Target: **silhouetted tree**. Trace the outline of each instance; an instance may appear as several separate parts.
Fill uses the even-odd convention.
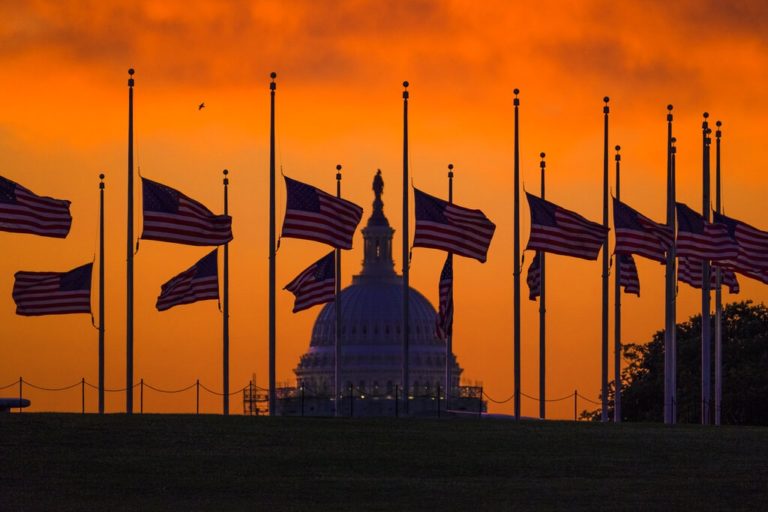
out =
[[[723,424],[739,424],[768,425],[768,309],[762,304],[754,306],[750,300],[726,305],[723,312],[723,357],[722,409],[721,420]],[[622,421],[663,421],[664,373],[664,331],[658,331],[648,344],[628,344],[624,346],[623,355],[627,366],[622,372]],[[677,387],[678,423],[700,423],[701,408],[701,316],[697,315],[677,325]],[[712,409],[714,413],[714,314],[712,320]],[[609,417],[613,416],[614,381],[609,384]],[[584,419],[600,420],[600,409],[581,413]]]

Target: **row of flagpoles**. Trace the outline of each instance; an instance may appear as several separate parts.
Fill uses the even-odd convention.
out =
[[[709,222],[710,131],[705,113],[703,125],[703,206],[701,215],[675,200],[676,147],[672,131],[672,106],[667,113],[667,223],[656,223],[620,200],[620,148],[616,146],[616,194],[612,206],[615,242],[614,422],[621,420],[621,290],[639,295],[640,284],[633,256],[642,256],[666,265],[665,308],[665,377],[664,422],[676,422],[675,300],[677,279],[702,289],[702,423],[708,423],[714,411],[714,422],[719,425],[721,377],[721,282],[733,293],[739,291],[735,272],[768,284],[768,233],[721,213],[720,194],[720,122],[716,134],[716,194],[714,222]],[[446,341],[445,389],[450,391],[451,373],[450,367],[453,309],[452,254],[484,261],[496,226],[480,211],[453,204],[452,170],[449,166],[449,197],[447,202],[414,188],[416,230],[409,248],[408,129],[408,82],[403,83],[403,268],[402,386],[409,389],[409,267],[411,246],[438,249],[448,253],[439,282],[440,301],[435,333]],[[609,215],[608,174],[608,97],[604,98],[603,223],[598,223],[544,199],[545,154],[541,154],[541,196],[526,193],[531,215],[531,233],[525,250],[537,251],[526,276],[532,299],[539,298],[540,417],[545,418],[545,359],[546,355],[545,252],[592,260],[602,251],[602,358],[601,371],[602,421],[608,420],[608,283],[611,265],[608,250]],[[312,186],[286,177],[287,201],[281,236],[310,240],[332,246],[333,251],[308,267],[284,288],[296,295],[294,312],[335,300],[336,316],[334,389],[338,398],[341,384],[341,306],[340,297],[341,251],[351,249],[353,237],[362,216],[362,207],[341,198],[341,166],[337,166],[337,189],[335,197]],[[232,239],[231,218],[228,214],[228,179],[224,170],[224,215],[215,215],[203,205],[171,187],[142,177],[143,239],[191,245],[224,246],[223,293],[223,410],[228,414],[228,242]],[[67,272],[18,272],[13,291],[19,315],[90,313],[91,263]],[[38,196],[18,184],[0,176],[0,230],[65,238],[71,223],[68,201]],[[162,286],[157,310],[208,299],[220,299],[216,249]],[[135,254],[133,228],[133,69],[129,71],[126,380],[126,412],[132,413],[133,359],[133,258]],[[276,326],[275,317],[276,226],[275,217],[275,73],[270,84],[269,391],[270,413],[276,412],[275,377]],[[514,109],[514,414],[520,419],[520,288],[519,91],[515,88]],[[99,412],[103,412],[104,277],[103,174],[100,189]],[[709,304],[710,288],[716,290],[715,355],[715,404],[711,411]],[[407,414],[408,400],[404,398],[403,408]]]

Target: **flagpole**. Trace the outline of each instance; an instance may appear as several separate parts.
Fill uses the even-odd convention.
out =
[[[341,257],[341,250],[337,248],[335,251],[335,314],[335,360],[334,358],[335,382],[334,390],[335,394],[335,414],[337,417],[341,416],[340,400],[341,384],[341,360],[342,356],[341,345]],[[336,176],[337,186],[337,197],[341,199],[341,182],[342,176],[341,172],[342,166],[337,164],[336,168],[337,172]]]
[[[104,322],[105,318],[104,305],[104,277],[105,275],[104,266],[104,190],[105,186],[104,181],[105,176],[102,172],[99,176],[100,181],[99,185],[100,193],[99,236],[99,317],[98,366],[99,380],[98,384],[99,388],[98,392],[99,414],[104,414],[105,409],[104,394],[105,385],[104,381],[105,335],[105,327]]]
[[[449,403],[452,380],[451,378],[452,372],[452,324],[449,332],[446,332],[446,339],[445,372],[445,384],[444,388],[445,392],[445,409],[449,410]],[[449,203],[452,203],[453,193],[453,179],[454,175],[453,168],[454,168],[453,164],[448,164],[448,197]],[[451,299],[453,296],[453,268],[452,264],[453,260],[453,254],[448,252],[448,259],[452,274],[451,285]]]
[[[520,419],[521,411],[521,364],[520,360],[521,346],[521,339],[520,310],[521,306],[520,285],[520,209],[519,199],[520,193],[519,187],[520,179],[519,150],[519,89],[515,88],[513,92],[515,96],[513,101],[514,111],[514,199],[513,203],[514,213],[513,271],[514,293],[514,339],[513,343],[514,355],[514,413],[516,421]]]
[[[275,210],[275,107],[276,73],[272,72],[270,76],[272,80],[270,84],[270,185],[269,238],[269,384],[269,412],[270,416],[276,415],[275,365],[276,335],[275,299],[276,285],[276,275]]]
[[[223,263],[223,367],[223,415],[229,415],[229,250],[228,243],[224,244]],[[229,181],[228,176],[229,170],[223,169],[224,201],[224,215],[228,215],[228,189]]]
[[[126,346],[126,414],[133,414],[133,350],[134,320],[133,316],[134,296],[134,267],[133,263],[134,247],[134,225],[133,198],[134,194],[133,147],[133,105],[134,69],[130,68],[128,72],[130,77],[128,81],[129,93],[128,147],[128,180],[127,203],[127,286],[126,291],[127,297]]]
[[[675,419],[675,365],[674,361],[675,345],[674,339],[676,326],[675,312],[676,290],[675,261],[675,249],[673,240],[673,246],[667,253],[665,283],[665,326],[664,349],[664,404],[663,411],[665,424],[675,424]],[[673,163],[672,111],[673,105],[667,105],[667,225],[674,235],[675,227],[675,203]]]
[[[710,267],[709,260],[702,260],[702,302],[701,325],[701,383],[702,387],[701,396],[702,403],[701,416],[701,421],[704,426],[710,423],[710,416],[711,384],[710,380],[711,366],[710,302]],[[702,124],[703,148],[703,194],[702,215],[708,223],[710,219],[709,211],[710,207],[710,148],[711,140],[709,136],[711,132],[707,121],[709,114],[705,112],[703,116],[704,120]]]
[[[670,304],[671,312],[671,316],[670,343],[671,341],[669,390],[670,394],[670,424],[676,424],[678,407],[677,398],[677,353],[676,330],[676,299],[677,295],[676,254],[676,246],[673,240],[671,255],[671,270],[670,274],[671,286],[671,300]],[[673,136],[670,141],[671,163],[671,188],[672,206],[673,210],[672,215],[672,222],[673,234],[676,220],[675,204],[676,198],[676,156],[677,150],[676,145],[677,139]]]
[[[621,335],[621,289],[620,285],[621,273],[620,255],[616,252],[614,267],[614,293],[615,297],[614,306],[615,327],[614,337],[614,423],[621,423],[621,393],[622,389],[621,376],[621,352],[622,348]],[[616,144],[615,148],[616,152],[615,159],[616,199],[620,201],[620,146]]]
[[[608,304],[609,266],[608,243],[608,235],[606,231],[602,253],[602,347],[601,370],[601,395],[602,401],[601,422],[608,422],[608,417],[607,409],[608,403],[607,397],[608,361]],[[608,227],[608,153],[609,97],[605,96],[603,100],[605,104],[603,108],[604,118],[604,144],[603,187],[603,226]]]
[[[722,375],[722,275],[719,265],[716,270],[715,313],[715,389],[714,422],[718,427],[721,423]],[[723,124],[719,120],[715,123],[717,128],[715,133],[716,141],[716,191],[715,208],[717,213],[721,214],[721,172],[720,161],[721,137],[722,133],[720,128]]]
[[[403,269],[403,325],[402,362],[403,406],[404,413],[408,416],[409,410],[409,331],[409,246],[409,231],[408,180],[408,106],[409,92],[407,88],[410,84],[404,80],[403,103],[404,140],[403,145],[403,236],[402,247]]]
[[[540,368],[539,391],[539,414],[541,419],[545,419],[546,415],[546,332],[546,313],[545,290],[545,251],[538,251],[540,274],[539,307],[539,358]],[[545,153],[541,151],[540,156],[541,160],[540,164],[541,174],[541,199],[545,199],[545,172],[546,166],[545,157]]]

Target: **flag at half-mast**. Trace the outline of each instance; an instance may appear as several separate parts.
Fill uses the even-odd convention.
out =
[[[624,253],[617,253],[617,257],[619,264],[620,274],[619,284],[623,289],[624,293],[631,293],[640,296],[640,285],[638,271],[632,254]]]
[[[541,294],[541,275],[540,252],[537,251],[528,269],[526,281],[529,288],[529,300],[535,301]]]
[[[703,280],[702,260],[688,257],[678,258],[678,264],[677,277],[678,281],[683,282],[697,289],[701,289]],[[733,270],[726,268],[720,267],[722,284],[728,287],[730,294],[738,294],[740,289],[737,278]],[[710,273],[710,289],[715,290],[717,285],[716,276],[716,271],[718,267],[712,266]]]
[[[69,208],[71,201],[39,196],[19,184],[0,176],[0,231],[23,233],[60,238],[65,238],[70,230],[72,219]]]
[[[481,210],[465,208],[430,195],[414,188],[416,222],[413,247],[421,247],[437,249],[450,252],[462,256],[476,259],[481,262],[485,262],[487,258],[487,252],[495,230],[495,224],[489,220]]]
[[[143,199],[143,226],[142,239],[201,246],[222,245],[232,240],[231,217],[227,215],[216,215],[199,202],[170,187],[142,177]]]
[[[666,263],[666,252],[674,245],[674,236],[671,229],[666,225],[655,222],[614,197],[613,204],[615,239],[615,253],[636,254],[662,263]]]
[[[538,250],[595,261],[607,236],[608,228],[595,222],[590,221],[576,213],[526,192],[531,214],[531,228],[530,235],[526,250]]]
[[[738,254],[735,258],[721,262],[722,266],[730,268],[749,277],[757,279],[768,284],[768,232],[760,230],[740,221],[715,212],[714,217],[715,222],[726,226],[729,236],[738,244]]]
[[[17,307],[16,314],[26,316],[80,313],[91,313],[91,283],[93,264],[89,263],[66,272],[34,272],[22,271],[16,272],[12,295]]]
[[[295,313],[309,308],[316,305],[334,301],[335,297],[335,250],[331,252],[308,267],[283,288],[294,294],[295,300],[293,311]]]
[[[440,277],[439,286],[439,307],[436,319],[436,334],[438,338],[443,340],[452,335],[453,317],[454,310],[453,301],[453,281],[452,258],[449,253],[446,258]]]
[[[676,253],[678,258],[688,257],[700,260],[725,261],[734,260],[738,255],[739,247],[735,240],[730,237],[728,229],[724,224],[707,222],[702,216],[684,204],[676,203],[678,226]]]
[[[174,277],[161,286],[161,292],[156,304],[157,311],[164,311],[173,307],[205,300],[219,300],[217,254],[218,248],[213,251],[201,259],[190,268]]]
[[[335,197],[313,186],[285,177],[287,192],[287,205],[282,230],[282,237],[305,239],[327,244],[338,249],[351,249],[354,233],[362,217],[363,209],[359,206],[349,201]]]

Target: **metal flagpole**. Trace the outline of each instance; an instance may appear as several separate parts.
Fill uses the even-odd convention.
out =
[[[104,396],[105,383],[104,382],[105,337],[104,287],[104,278],[105,274],[104,265],[104,192],[105,185],[104,182],[105,175],[103,173],[99,175],[100,203],[99,226],[99,315],[98,367],[99,379],[98,386],[98,405],[99,414],[104,414],[105,407]]]
[[[615,297],[614,306],[615,327],[614,336],[614,423],[621,423],[621,393],[622,389],[621,376],[621,352],[622,348],[621,335],[621,289],[620,284],[621,274],[620,255],[615,252],[614,273],[614,293]],[[616,167],[616,199],[620,200],[620,145],[615,146],[616,153],[615,157]]]
[[[722,275],[719,265],[716,270],[715,313],[715,390],[714,413],[714,424],[719,426],[721,422],[722,374]],[[721,214],[721,172],[720,161],[721,137],[722,133],[720,129],[722,122],[717,120],[715,133],[716,141],[716,193],[715,206],[717,214]]]
[[[272,72],[270,76],[272,80],[270,84],[270,195],[269,228],[269,357],[269,416],[274,416],[276,412],[275,369],[276,332],[275,301],[276,260],[275,209],[275,107],[276,73]]]
[[[133,201],[134,197],[133,145],[133,105],[134,69],[130,68],[128,72],[130,77],[128,81],[129,93],[128,147],[128,180],[127,203],[127,307],[126,334],[126,414],[133,414],[133,333],[134,277],[133,273],[134,239],[134,222]]]
[[[521,404],[521,368],[520,355],[521,351],[520,298],[520,209],[519,199],[520,193],[519,187],[520,177],[519,154],[519,89],[513,89],[515,97],[513,101],[514,111],[514,198],[513,202],[514,212],[513,272],[514,294],[514,355],[514,412],[516,421],[520,419],[521,412],[520,408]]]
[[[671,316],[670,342],[671,342],[669,387],[670,391],[670,424],[676,424],[678,406],[677,397],[677,354],[676,331],[676,302],[677,292],[676,269],[676,246],[673,242],[671,253],[672,264],[670,273],[671,283],[671,291],[672,295],[670,304]],[[677,141],[675,137],[670,138],[671,164],[671,192],[673,213],[672,214],[672,222],[673,234],[676,220],[674,208],[674,204],[676,200],[676,155],[677,149],[675,145]]]
[[[609,266],[608,243],[608,235],[606,231],[602,253],[602,339],[601,378],[601,396],[602,400],[601,421],[604,422],[608,421],[607,405],[608,405],[607,395],[608,373],[608,304]],[[605,96],[603,100],[605,104],[603,108],[604,118],[604,145],[603,188],[603,225],[608,229],[608,153],[609,97]]]
[[[709,260],[702,260],[702,303],[701,324],[701,383],[702,387],[701,394],[702,407],[701,412],[701,421],[704,426],[710,423],[711,377],[711,343],[710,320],[710,267]],[[706,111],[703,115],[704,119],[702,125],[703,147],[703,192],[702,215],[706,221],[710,221],[710,148],[711,140],[709,136],[711,132],[707,120],[709,115]]]
[[[342,356],[341,343],[341,302],[340,298],[341,290],[341,250],[337,248],[335,251],[335,314],[335,360],[334,358],[335,372],[335,416],[341,416],[340,398],[341,388],[341,360]],[[337,164],[336,168],[337,172],[336,176],[337,184],[337,197],[341,199],[341,181],[342,177],[341,172],[342,166]]]
[[[452,373],[452,324],[450,331],[446,333],[445,378],[445,409],[448,410],[449,406],[450,393],[452,385],[452,381],[451,377]],[[448,164],[448,191],[449,203],[452,203],[453,191],[453,179],[454,175],[453,170],[453,164]],[[453,295],[453,254],[449,252],[448,257],[452,275],[451,284],[451,302]],[[454,309],[455,314],[455,305],[453,305]]]
[[[545,419],[546,415],[546,328],[546,313],[545,290],[545,251],[538,251],[540,275],[539,306],[539,358],[540,368],[539,391],[539,415],[541,419]],[[540,156],[541,160],[540,164],[541,174],[541,198],[545,200],[545,172],[546,166],[545,157],[545,153],[541,151]]]
[[[665,326],[664,349],[664,401],[663,412],[665,424],[675,424],[674,404],[675,398],[674,358],[675,314],[676,288],[675,263],[675,251],[674,243],[672,247],[667,253],[665,283]],[[673,117],[672,113],[673,105],[667,105],[667,124],[667,225],[674,235],[675,228],[675,207],[674,178],[672,162],[673,147],[672,128]]]
[[[403,230],[402,248],[403,268],[403,324],[402,363],[403,407],[404,414],[408,415],[409,411],[409,299],[409,239],[408,172],[408,106],[409,92],[407,88],[410,84],[404,80],[403,85],[405,89],[402,94],[403,100],[403,120],[404,124],[403,155]]]
[[[228,416],[229,412],[229,250],[228,243],[224,244],[223,261],[223,365],[223,414]],[[223,169],[224,201],[224,214],[228,216],[228,190],[229,180],[228,176],[229,170]]]

